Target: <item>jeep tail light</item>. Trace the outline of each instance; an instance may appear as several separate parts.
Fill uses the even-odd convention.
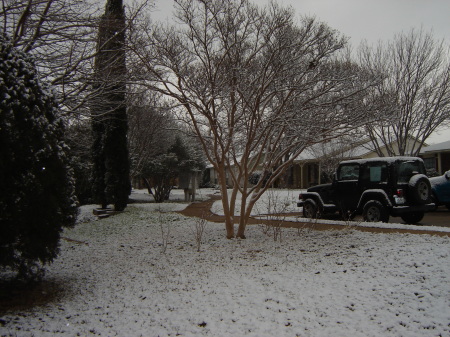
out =
[[[301,193],[299,195],[299,200],[303,200],[303,197]]]
[[[402,189],[397,189],[396,194],[397,197],[402,198],[404,197],[404,190]]]

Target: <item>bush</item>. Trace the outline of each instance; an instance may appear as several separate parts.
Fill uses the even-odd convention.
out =
[[[249,183],[253,185],[257,185],[259,181],[262,174],[262,172],[258,171],[256,171],[251,173],[248,179]]]
[[[64,123],[58,115],[54,98],[39,81],[32,61],[27,55],[13,48],[5,36],[0,36],[0,141],[1,145],[0,152],[0,268],[4,271],[16,271],[19,277],[28,278],[42,271],[42,265],[51,262],[57,256],[60,236],[63,227],[73,226],[76,220],[77,208],[72,171],[68,166],[67,147],[63,141],[64,133]]]
[[[142,170],[142,176],[150,194],[154,196],[156,202],[163,202],[168,199],[171,191],[177,180],[181,175],[199,171],[200,173],[204,168],[204,163],[200,153],[194,147],[178,136],[176,136],[175,141],[168,149],[166,153],[161,154],[150,159],[146,162]]]
[[[260,179],[263,179],[263,186],[265,186],[271,176],[271,173],[269,172],[268,172],[257,171],[253,172],[249,175],[248,182],[253,185],[257,185],[259,183]]]

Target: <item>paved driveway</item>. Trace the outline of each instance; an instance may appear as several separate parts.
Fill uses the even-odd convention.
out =
[[[450,212],[445,206],[441,206],[435,211],[426,213],[423,219],[419,224],[426,226],[435,226],[450,227]],[[400,217],[389,217],[389,223],[404,223]],[[362,216],[359,216],[354,219],[358,220],[362,220]]]
[[[437,211],[431,212],[426,213],[424,218],[420,223],[420,224],[430,226],[437,226],[450,227],[450,211],[444,206],[440,206]],[[393,218],[395,220],[400,218]]]

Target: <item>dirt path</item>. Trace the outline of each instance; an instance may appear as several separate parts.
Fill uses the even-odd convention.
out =
[[[179,211],[180,214],[191,217],[197,217],[206,219],[209,221],[217,223],[225,223],[225,217],[211,212],[211,208],[214,202],[222,198],[219,196],[210,196],[210,199],[206,201],[190,203],[183,211]],[[347,226],[329,224],[319,223],[312,223],[298,222],[296,218],[301,213],[294,213],[286,216],[281,225],[282,227],[293,228],[301,228],[319,230],[339,230],[348,229]],[[384,233],[400,233],[423,234],[446,236],[450,237],[450,233],[446,232],[420,230],[402,229],[377,228],[369,227],[351,226],[352,228],[363,232]],[[277,222],[273,221],[254,218],[252,217],[248,220],[250,225],[258,224],[279,225]],[[235,216],[234,223],[239,223],[240,216]],[[288,218],[294,218],[290,221]]]

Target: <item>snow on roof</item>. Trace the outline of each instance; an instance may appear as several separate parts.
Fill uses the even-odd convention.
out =
[[[393,157],[376,157],[363,159],[359,159],[342,161],[341,163],[358,163],[360,164],[368,162],[376,162],[381,161],[385,162],[392,163],[396,161],[414,161],[418,160],[419,161],[423,161],[421,158],[408,156],[397,156]]]
[[[346,151],[343,155],[343,157],[354,158],[363,157],[368,154],[374,151],[373,146],[370,140],[368,140],[368,141],[358,145]]]
[[[304,161],[313,160],[317,158],[311,151],[307,151],[306,149],[300,153],[295,159],[294,161]]]
[[[373,146],[370,140],[366,140],[362,142],[357,142],[345,148],[339,155],[342,158],[360,158],[365,156],[373,151]],[[317,157],[329,155],[328,153],[321,153],[320,149],[321,143],[317,143],[304,150],[294,161],[298,162],[299,161],[304,161],[315,160],[319,158]],[[338,150],[339,146],[331,150]]]
[[[423,149],[420,154],[431,153],[429,152],[446,151],[450,151],[450,140],[448,141],[443,142],[428,146]]]

